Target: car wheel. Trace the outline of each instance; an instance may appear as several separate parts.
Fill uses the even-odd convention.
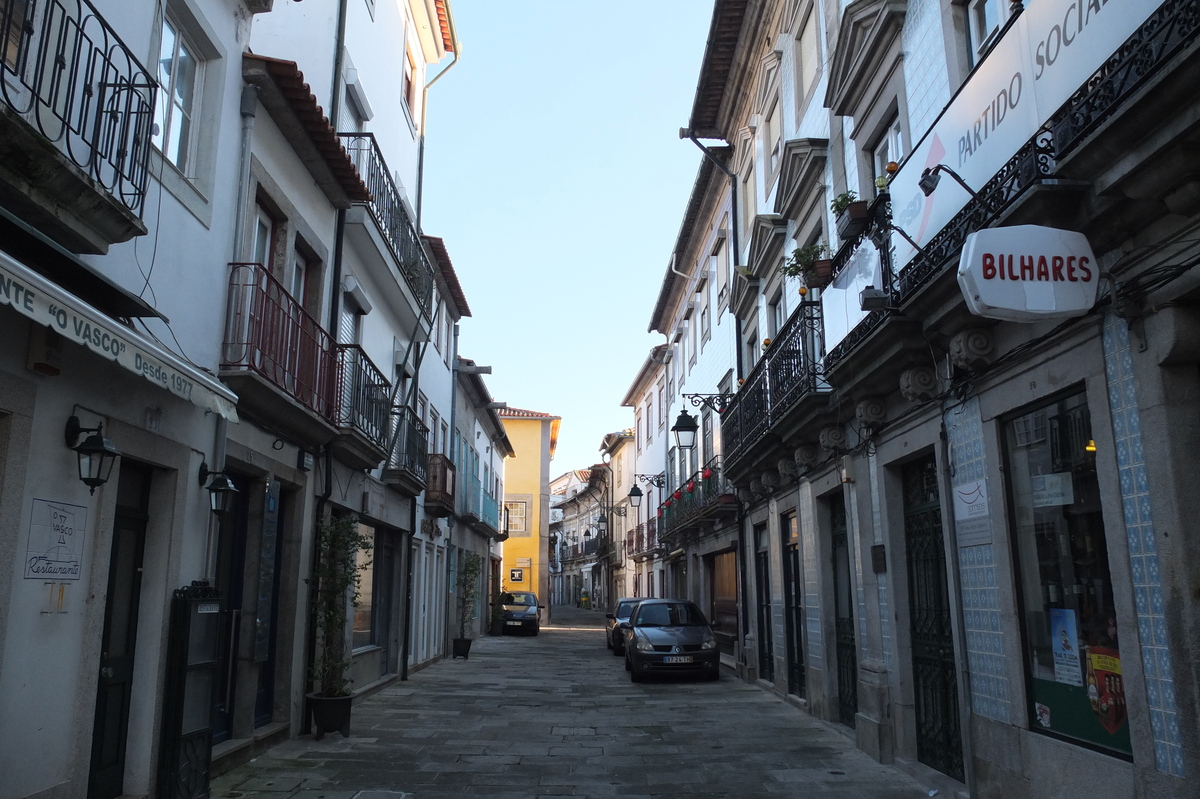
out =
[[[626,671],[632,671],[630,659],[627,656],[624,660],[624,667]]]
[[[536,637],[539,634],[540,630],[540,626],[536,625],[535,625],[532,630],[532,635]]]
[[[614,646],[612,640],[608,636],[606,632],[605,641],[605,645],[607,649],[613,650]]]
[[[644,681],[644,677],[641,673],[634,669],[630,669],[630,679],[632,683],[640,683]]]
[[[706,678],[709,681],[719,681],[720,677],[720,667],[718,666],[707,673]]]
[[[619,647],[614,643],[611,647],[612,655],[615,656],[623,656],[624,652],[623,646]]]

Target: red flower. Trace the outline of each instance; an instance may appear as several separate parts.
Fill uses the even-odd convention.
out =
[[[711,468],[705,468],[702,474],[703,479],[707,479],[711,478],[712,474]]]
[[[667,499],[664,503],[664,507],[669,507],[671,503],[671,499]]]
[[[676,500],[677,498],[677,500],[682,498],[682,494],[680,490],[676,490],[673,495]]]
[[[659,510],[658,508],[657,515],[658,517],[662,517],[663,515],[663,511],[661,507]]]
[[[687,485],[686,489],[688,493],[692,493],[694,490],[694,481],[690,481]]]

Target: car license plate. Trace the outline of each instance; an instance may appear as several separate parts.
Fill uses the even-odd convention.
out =
[[[665,656],[663,662],[669,664],[691,663],[693,660],[692,656]]]
[[[521,626],[523,622],[517,621],[509,621],[505,623],[510,626]]]

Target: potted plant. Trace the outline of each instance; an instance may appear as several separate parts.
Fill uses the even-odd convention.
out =
[[[820,243],[814,243],[795,249],[792,254],[784,263],[780,270],[787,276],[802,278],[808,288],[822,288],[828,284],[832,277],[833,261],[828,258],[829,252],[828,244]]]
[[[477,553],[465,552],[461,555],[456,584],[459,627],[459,636],[452,640],[452,658],[468,658],[472,639],[467,636],[467,626],[476,616],[476,605],[479,594],[479,579],[482,569],[482,559]]]
[[[835,214],[838,236],[842,242],[861,234],[865,229],[869,221],[869,207],[866,201],[858,200],[855,191],[846,191],[834,197],[830,204],[831,211]]]
[[[348,690],[350,682],[346,674],[352,662],[347,656],[346,625],[348,619],[347,608],[358,604],[360,583],[359,552],[370,552],[372,539],[359,533],[357,518],[352,516],[337,516],[318,525],[316,540],[318,556],[313,578],[314,590],[316,645],[317,649],[313,670],[314,691],[307,695],[312,708],[317,741],[328,731],[338,731],[348,738],[352,697]]]

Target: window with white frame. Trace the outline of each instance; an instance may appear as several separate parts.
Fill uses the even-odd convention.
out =
[[[802,116],[807,108],[806,101],[815,84],[820,68],[816,15],[810,12],[801,26],[796,40],[795,55],[796,66],[795,70],[797,103],[796,104],[798,116]]]
[[[1000,0],[972,0],[967,5],[968,24],[967,29],[969,38],[968,49],[972,68],[978,61],[993,45],[1000,27],[1007,17],[1005,6]]]
[[[635,443],[636,449],[640,452],[642,445],[642,416],[640,410],[635,416]]]
[[[688,351],[688,359],[689,369],[696,364],[697,356],[697,337],[696,328],[697,326],[690,315],[685,321],[687,329],[686,336]]]
[[[152,142],[170,163],[186,174],[190,171],[193,148],[193,125],[198,109],[203,72],[203,63],[198,56],[198,50],[169,15],[163,22],[159,52],[158,79],[161,89],[156,95],[155,124]]]
[[[718,304],[723,303],[728,296],[729,286],[732,278],[731,269],[724,238],[719,238],[716,243],[711,254],[711,265],[717,276],[718,292]],[[723,220],[722,227],[728,226],[727,220]]]
[[[768,305],[768,336],[773,339],[777,336],[784,326],[786,319],[786,311],[784,305],[784,300],[782,290],[779,290]]]
[[[782,152],[782,126],[779,117],[779,106],[777,102],[772,105],[765,118],[763,136],[762,140],[764,153],[764,159],[767,175],[773,178],[779,168]]]
[[[646,442],[649,443],[652,439],[652,433],[653,427],[652,420],[654,419],[653,404],[653,395],[648,395],[646,400],[645,409],[646,428],[645,435]]]
[[[889,162],[900,162],[905,154],[900,120],[898,113],[891,118],[882,134],[872,150],[872,174],[873,178],[887,175],[886,166]]]
[[[666,421],[666,392],[665,379],[660,378],[658,382],[658,413],[657,422],[660,430],[665,427]]]
[[[506,501],[504,504],[508,517],[508,531],[510,535],[519,536],[527,535],[527,503],[523,501]]]

